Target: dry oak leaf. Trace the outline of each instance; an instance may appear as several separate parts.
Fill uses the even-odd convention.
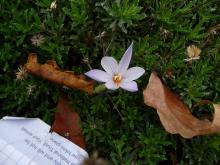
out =
[[[159,116],[160,120],[166,131],[172,134],[179,134],[185,138],[192,138],[193,136],[210,134],[220,132],[220,104],[213,104],[215,111],[212,122],[206,119],[201,120],[193,116],[190,112],[188,108],[178,96],[172,92],[164,85],[156,74],[157,73],[152,73],[150,77],[149,82],[146,88],[143,92],[144,100],[145,104],[152,107],[156,109]]]
[[[61,97],[59,100],[57,108],[58,110],[55,114],[55,120],[51,128],[51,131],[53,131],[68,139],[77,145],[84,149],[85,149],[85,146],[84,137],[81,131],[81,124],[80,126],[81,121],[79,116],[77,112],[76,112],[71,108],[70,107],[68,99],[65,97]]]
[[[44,64],[39,64],[37,61],[37,55],[33,53],[30,53],[28,57],[28,60],[26,64],[25,63],[25,67],[27,71],[28,72],[41,77],[54,83],[68,87],[74,89],[79,89],[89,93],[92,93],[95,82],[93,81],[86,81],[84,76],[82,75],[76,75],[69,71],[62,71],[58,66],[56,62],[51,60]]]

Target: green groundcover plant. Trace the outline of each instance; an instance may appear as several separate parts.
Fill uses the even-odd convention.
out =
[[[195,116],[200,117],[212,113],[212,107],[208,105],[193,106],[203,100],[209,100],[220,104],[220,0],[65,0],[58,0],[51,6],[52,0],[0,0],[0,117],[8,115],[13,116],[38,117],[51,124],[56,110],[57,101],[61,93],[66,93],[70,99],[73,107],[79,113],[82,120],[82,128],[89,153],[96,150],[113,164],[122,164],[126,165],[135,164],[139,165],[150,164],[180,164],[211,165],[220,163],[220,134],[195,137],[191,139],[185,139],[177,135],[168,134],[161,125],[159,118],[154,110],[144,104],[142,93],[147,84],[150,73],[155,70],[167,86],[180,95]],[[101,68],[100,63],[103,56],[113,56],[118,62],[122,55],[133,41],[133,53],[130,65],[144,67],[145,73],[137,81],[139,91],[133,93],[120,89],[113,91],[109,90],[95,95],[89,95],[80,91],[69,89],[52,83],[29,74],[25,75],[22,67],[26,62],[29,52],[38,53],[39,62],[43,63],[48,60],[55,60],[63,70],[69,70],[81,74],[88,72],[92,68]],[[195,45],[201,49],[200,59],[187,62],[187,47],[191,45]]]

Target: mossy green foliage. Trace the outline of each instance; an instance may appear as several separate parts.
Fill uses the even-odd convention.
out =
[[[171,135],[165,132],[154,109],[143,104],[142,91],[146,86],[151,71],[157,71],[165,84],[171,88],[174,92],[179,94],[195,115],[199,116],[208,113],[207,108],[193,108],[195,104],[202,100],[211,100],[216,103],[220,103],[220,42],[218,25],[220,21],[220,0],[214,0],[139,0],[75,0],[57,1],[57,8],[53,10],[50,9],[51,0],[0,0],[0,108],[0,116],[11,115],[15,116],[38,117],[51,124],[60,92],[65,92],[71,100],[72,105],[80,114],[82,121],[82,127],[86,141],[88,153],[96,149],[114,164],[129,164],[133,163],[140,164],[171,164],[176,161],[180,164],[210,165],[219,163],[220,155],[220,139],[219,135],[202,136],[187,140],[177,135]],[[16,80],[15,72],[20,65],[26,62],[28,53],[33,52],[37,53],[40,62],[55,59],[62,69],[75,71],[77,73],[83,73],[89,70],[89,64],[94,68],[100,68],[100,61],[103,55],[110,55],[119,60],[126,49],[133,40],[134,47],[131,65],[144,67],[147,73],[138,80],[139,92],[134,93],[118,90],[113,92],[109,91],[96,95],[90,96],[83,92],[66,89],[31,75],[24,81]],[[186,47],[192,44],[196,45],[201,48],[201,59],[190,63],[185,62],[186,54]],[[34,46],[31,42],[31,38],[38,33],[46,38],[40,46]],[[172,77],[166,76],[168,70],[172,72]],[[28,93],[29,86],[33,86],[33,91]]]

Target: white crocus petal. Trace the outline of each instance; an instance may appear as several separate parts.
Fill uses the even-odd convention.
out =
[[[105,86],[109,89],[114,90],[119,88],[119,86],[118,86],[111,80],[109,80],[109,81],[105,83]]]
[[[97,81],[102,82],[106,82],[110,80],[111,80],[112,77],[108,74],[105,72],[101,70],[95,69],[91,70],[90,71],[85,73],[85,75]]]
[[[132,55],[132,51],[133,43],[131,43],[131,44],[124,54],[119,63],[119,69],[118,67],[119,73],[124,74],[128,68],[129,65],[131,60]]]
[[[138,91],[137,83],[134,81],[126,82],[122,81],[120,85],[120,87],[126,90],[131,92],[135,92]]]
[[[101,64],[103,68],[108,74],[112,75],[116,74],[117,70],[118,70],[118,66],[117,61],[112,57],[108,57],[106,56],[102,58],[101,63]]]
[[[126,82],[132,81],[137,79],[142,76],[145,72],[145,70],[143,68],[139,67],[131,67],[133,68],[129,68],[125,73],[123,76],[123,81]]]

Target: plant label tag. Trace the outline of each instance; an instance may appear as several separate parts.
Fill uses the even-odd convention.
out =
[[[88,158],[87,152],[67,139],[61,136],[54,132],[50,133],[50,126],[41,120],[37,118],[31,118],[9,117],[3,117],[0,121],[0,164],[9,165],[71,165],[80,165],[84,159]]]

